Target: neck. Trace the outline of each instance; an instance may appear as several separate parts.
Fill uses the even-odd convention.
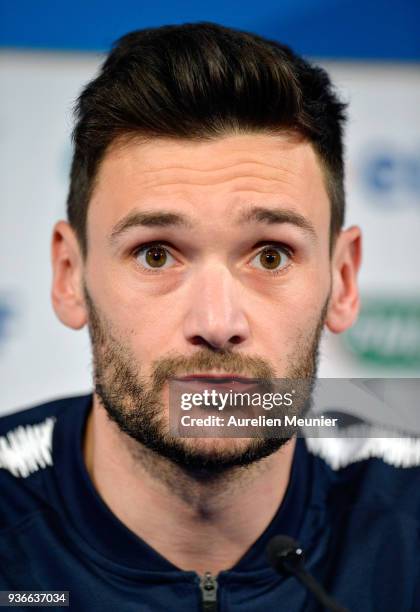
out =
[[[208,571],[214,574],[233,566],[261,535],[275,515],[284,497],[289,480],[295,444],[294,438],[272,455],[250,466],[237,468],[215,480],[198,482],[185,474],[178,466],[142,447],[118,429],[117,425],[111,421],[94,394],[93,410],[89,413],[84,443],[84,458],[91,479],[102,499],[121,522],[169,561],[181,569],[195,571],[201,575]]]

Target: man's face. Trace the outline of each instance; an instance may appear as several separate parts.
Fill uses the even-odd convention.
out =
[[[319,163],[310,144],[294,136],[237,135],[206,142],[155,140],[146,143],[132,142],[110,148],[100,168],[88,212],[88,253],[84,275],[85,293],[93,348],[96,392],[112,419],[134,439],[188,468],[215,470],[250,463],[277,450],[285,440],[172,438],[168,431],[168,378],[193,374],[233,374],[255,378],[305,377],[315,375],[317,347],[330,291],[330,269],[329,246],[330,205]]]

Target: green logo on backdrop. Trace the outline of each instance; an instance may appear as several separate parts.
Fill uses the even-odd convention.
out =
[[[345,335],[345,342],[352,352],[362,360],[381,365],[397,366],[410,368],[420,365],[420,298],[407,299],[385,298],[376,298],[362,299],[362,307],[358,321]]]

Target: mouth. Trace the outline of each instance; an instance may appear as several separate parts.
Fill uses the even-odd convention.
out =
[[[246,384],[248,385],[257,382],[257,379],[248,377],[239,376],[234,374],[226,373],[221,374],[205,373],[201,373],[199,374],[191,374],[180,377],[174,377],[173,380],[183,382],[201,382],[199,383],[207,382],[213,384],[224,384],[228,383],[233,384]]]

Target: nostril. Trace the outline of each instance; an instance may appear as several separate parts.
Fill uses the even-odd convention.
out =
[[[219,350],[219,347],[216,346],[209,341],[202,337],[202,336],[197,335],[192,338],[191,338],[190,342],[194,345],[203,346],[211,350]]]
[[[197,335],[190,339],[190,342],[194,345],[206,345],[208,344],[201,336]]]
[[[234,335],[236,336],[232,336],[230,340],[230,343],[234,344],[238,344],[242,342],[242,340],[240,336],[238,335]]]

